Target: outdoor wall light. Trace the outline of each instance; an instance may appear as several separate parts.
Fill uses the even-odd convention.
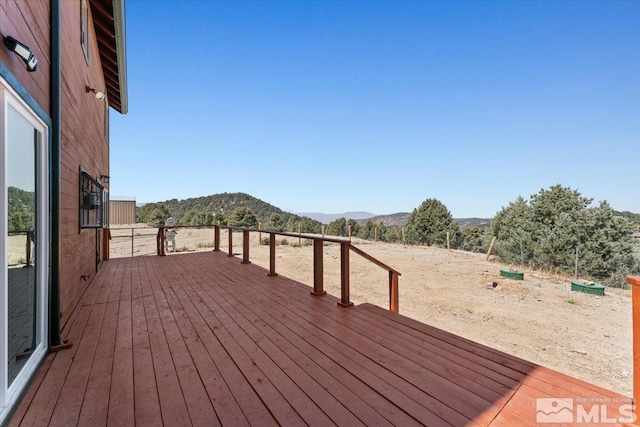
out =
[[[100,100],[104,100],[106,96],[106,94],[105,93],[101,91],[97,91],[97,90],[89,86],[86,86],[86,91],[94,93],[95,97]]]
[[[101,183],[105,183],[108,184],[110,180],[110,176],[108,175],[101,175],[99,180]]]
[[[17,40],[10,36],[4,36],[4,42],[5,46],[10,50],[14,52],[24,61],[26,65],[27,71],[32,72],[36,70],[38,63],[38,61],[34,54],[31,52],[30,48]]]

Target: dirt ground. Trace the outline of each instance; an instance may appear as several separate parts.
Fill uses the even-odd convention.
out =
[[[628,396],[632,395],[632,320],[630,291],[608,288],[604,297],[570,291],[570,278],[524,269],[524,281],[514,281],[499,276],[499,269],[510,266],[486,259],[485,255],[461,251],[361,241],[356,239],[354,243],[367,253],[401,272],[399,284],[400,313],[423,322]],[[355,304],[367,302],[389,308],[388,273],[352,252],[350,258],[351,299]],[[298,238],[285,237],[288,244],[277,246],[276,269],[278,273],[312,286],[313,280],[313,254],[311,245],[298,245]],[[333,243],[324,246],[324,271],[325,291],[340,296],[340,247]],[[176,238],[178,252],[212,249],[213,229],[179,229]],[[135,229],[134,255],[155,254],[155,229]],[[113,231],[111,256],[131,256],[131,228]],[[258,235],[251,233],[250,261],[268,269],[269,263],[268,246],[258,245]],[[234,253],[240,254],[242,247],[241,234],[234,233]],[[221,250],[228,251],[228,233],[223,229]]]

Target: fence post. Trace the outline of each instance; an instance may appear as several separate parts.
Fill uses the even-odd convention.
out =
[[[219,225],[214,225],[214,251],[219,251],[220,241],[220,225],[218,224]]]
[[[232,250],[233,242],[233,237],[232,233],[233,231],[231,228],[227,228],[228,234],[228,257],[232,257],[233,255],[233,248]]]
[[[298,225],[297,231],[298,233],[298,245],[301,246],[301,236],[300,238],[301,231],[301,227],[299,223]]]
[[[322,236],[324,239],[325,235],[325,227],[324,223],[321,227]]]
[[[314,289],[311,294],[318,296],[327,294],[323,287],[323,245],[324,241],[319,239],[314,239],[313,243],[314,245]]]
[[[489,258],[492,252],[494,245],[497,240],[497,236],[493,236],[487,253],[486,260],[489,260]]]
[[[450,250],[450,232],[447,232],[446,237],[446,242],[447,250]]]
[[[250,264],[249,255],[250,239],[249,230],[243,230],[243,257],[242,264]]]
[[[340,242],[341,248],[341,301],[336,304],[345,307],[350,307],[354,303],[350,302],[349,281],[349,252],[350,242]]]
[[[262,233],[260,230],[259,233],[258,245],[262,245]],[[262,228],[262,224],[260,221],[258,224],[258,229],[261,230]]]
[[[374,242],[377,242],[378,236],[378,228],[376,225],[374,233]]]
[[[390,307],[390,311],[395,313],[399,313],[399,276],[397,272],[393,271],[389,271],[389,289]]]
[[[270,251],[270,270],[268,274],[270,276],[277,276],[275,264],[275,260],[276,256],[275,254],[276,242],[275,234],[274,233],[270,233],[269,241]]]
[[[638,407],[638,402],[640,398],[640,276],[627,276],[627,283],[632,287],[632,311],[633,333],[633,393],[634,413],[636,419],[640,415],[640,411]]]

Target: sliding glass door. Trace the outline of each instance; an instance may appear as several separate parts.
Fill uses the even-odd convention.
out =
[[[0,153],[0,231],[0,258],[2,262],[2,272],[0,276],[0,334],[2,342],[0,354],[0,404],[4,413],[11,406],[46,352],[48,264],[48,194],[47,163],[48,129],[41,119],[0,79]]]

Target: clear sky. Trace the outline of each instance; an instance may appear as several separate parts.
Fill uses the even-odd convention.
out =
[[[527,197],[557,183],[579,190],[585,196],[608,201],[614,209],[640,212],[640,1],[539,2],[281,1],[130,1],[126,2],[129,108],[127,116],[111,113],[111,194],[135,196],[139,203],[203,196],[223,192],[245,192],[291,212],[317,211],[328,213],[363,210],[378,214],[411,211],[427,198],[438,198],[457,217],[490,217],[520,195]]]

